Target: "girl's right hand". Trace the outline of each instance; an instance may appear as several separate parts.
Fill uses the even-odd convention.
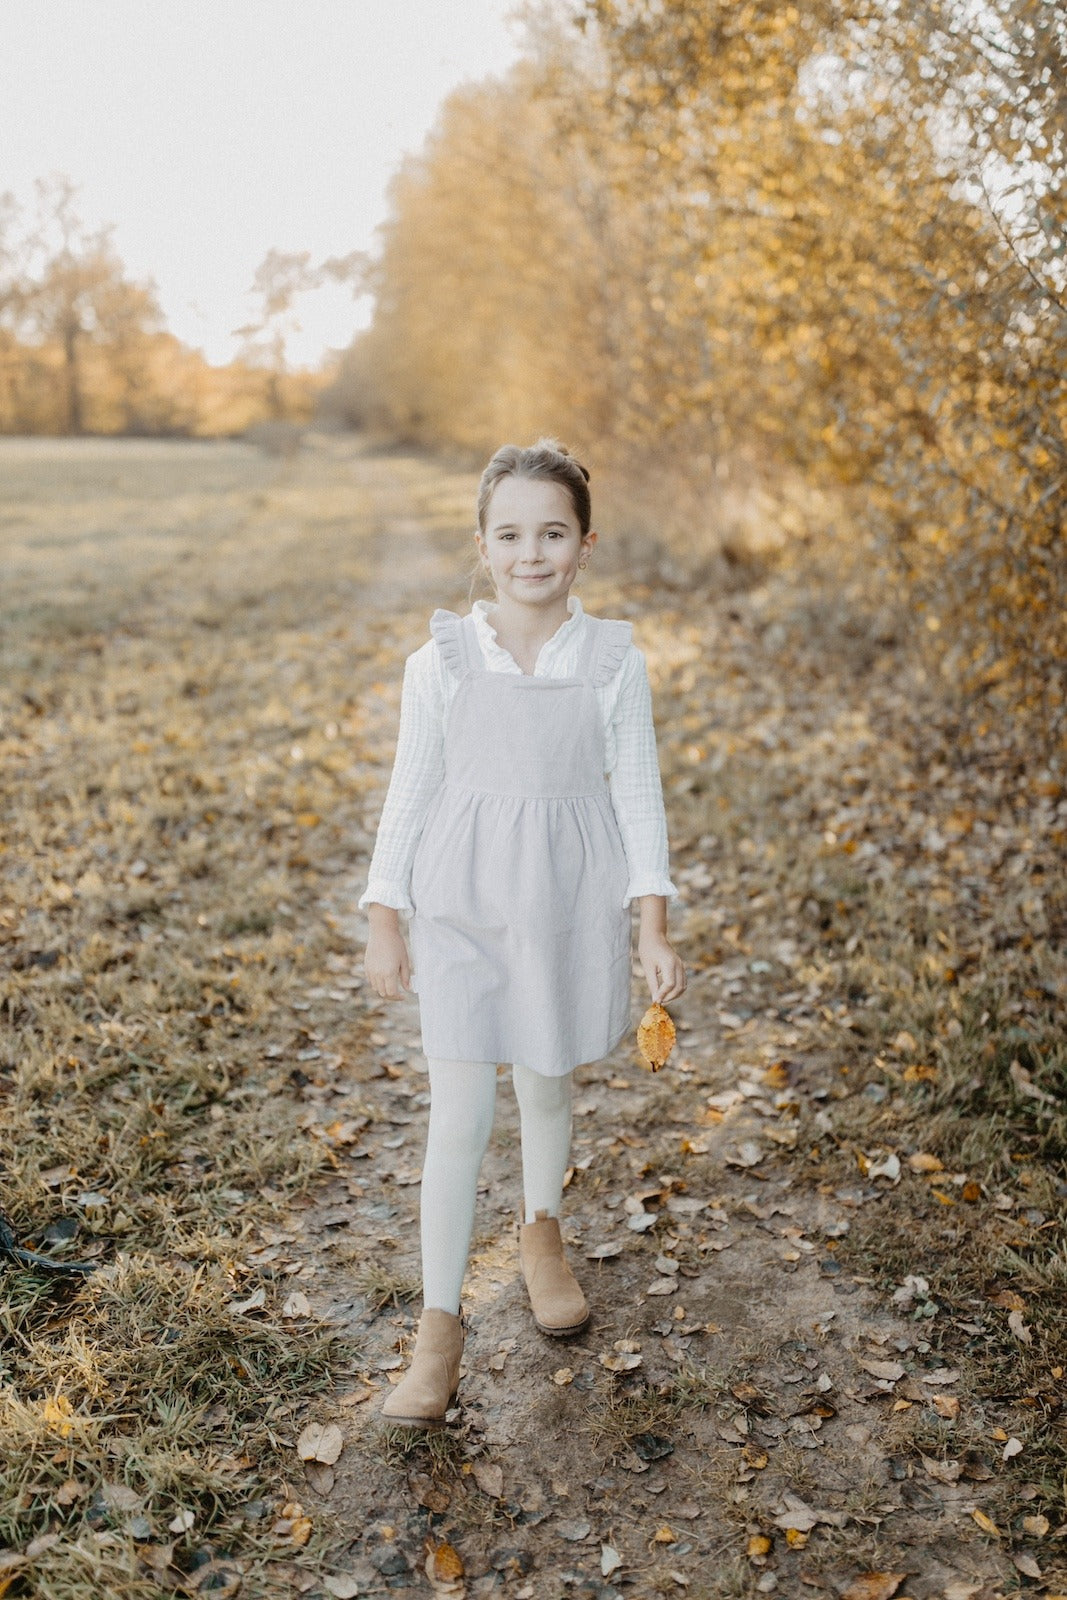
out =
[[[364,958],[364,970],[368,981],[380,998],[397,999],[405,991],[410,991],[411,966],[406,945],[393,913],[393,919],[378,919],[372,916],[370,930]]]

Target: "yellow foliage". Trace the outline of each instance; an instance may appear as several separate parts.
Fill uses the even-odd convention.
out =
[[[1061,39],[1037,0],[992,0],[982,15],[1000,52],[991,66],[970,12],[955,2],[875,11],[818,0],[800,9],[765,0],[588,0],[575,31],[542,25],[509,77],[452,95],[425,150],[398,173],[375,276],[376,321],[347,358],[340,382],[357,416],[405,438],[482,454],[503,440],[555,430],[585,449],[633,525],[642,497],[659,497],[655,524],[693,569],[707,550],[706,528],[722,526],[731,485],[845,495],[856,524],[915,607],[935,596],[940,629],[919,636],[965,691],[1063,716],[1067,636],[1061,520],[1067,469],[1064,155],[1056,138],[1067,92]],[[953,97],[961,112],[949,130],[940,108]]]

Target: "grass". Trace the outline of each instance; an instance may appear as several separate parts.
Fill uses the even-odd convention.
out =
[[[15,442],[3,441],[7,465],[0,632],[0,751],[6,774],[0,806],[0,960],[5,968],[0,1014],[1,1203],[25,1242],[99,1264],[86,1281],[44,1280],[5,1265],[0,1330],[0,1542],[20,1550],[42,1534],[59,1536],[32,1564],[33,1591],[48,1600],[159,1592],[144,1552],[173,1543],[171,1572],[179,1574],[210,1545],[235,1548],[267,1592],[269,1557],[307,1561],[317,1548],[269,1532],[296,1465],[293,1427],[301,1408],[356,1356],[323,1330],[281,1319],[282,1290],[247,1257],[261,1232],[332,1163],[329,1148],[298,1123],[292,1059],[329,1025],[303,997],[353,964],[352,944],[319,910],[322,891],[349,862],[396,710],[373,625],[355,634],[351,600],[368,578],[368,546],[419,479],[421,469],[395,462],[353,494],[341,467],[306,459],[278,463],[242,447],[161,451],[139,464],[120,442],[93,442],[73,458],[20,460]],[[364,1020],[339,1016],[337,1052],[363,1049]],[[137,1498],[137,1512],[117,1509],[99,1496],[113,1482]],[[43,496],[55,535],[45,550],[34,533]],[[194,1512],[193,1528],[175,1537],[167,1526],[180,1511]],[[73,1236],[56,1246],[40,1241],[61,1220]],[[266,1291],[261,1310],[234,1310],[260,1286]],[[249,1500],[269,1507],[255,1524],[239,1514]],[[119,502],[110,490],[114,472],[131,468]]]
[[[419,1275],[395,1270],[381,1262],[370,1262],[362,1270],[357,1277],[355,1286],[371,1312],[381,1312],[387,1305],[397,1308],[418,1298],[421,1292],[421,1279]]]

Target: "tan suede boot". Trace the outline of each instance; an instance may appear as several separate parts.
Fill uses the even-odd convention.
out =
[[[538,1210],[533,1222],[519,1224],[519,1249],[520,1265],[529,1295],[536,1325],[543,1332],[554,1337],[564,1337],[582,1331],[589,1319],[589,1309],[581,1288],[566,1261],[558,1219]]]
[[[409,1368],[400,1382],[387,1396],[381,1408],[381,1416],[394,1425],[413,1427],[438,1427],[443,1424],[446,1413],[455,1401],[464,1340],[462,1316],[431,1308],[423,1310],[419,1322],[414,1350]]]

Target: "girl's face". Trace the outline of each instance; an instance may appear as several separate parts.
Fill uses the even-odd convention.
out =
[[[583,537],[569,492],[554,481],[511,475],[499,480],[489,503],[485,532],[475,536],[500,598],[528,606],[542,607],[565,602],[578,571],[579,561],[585,557],[597,539],[593,531]]]

